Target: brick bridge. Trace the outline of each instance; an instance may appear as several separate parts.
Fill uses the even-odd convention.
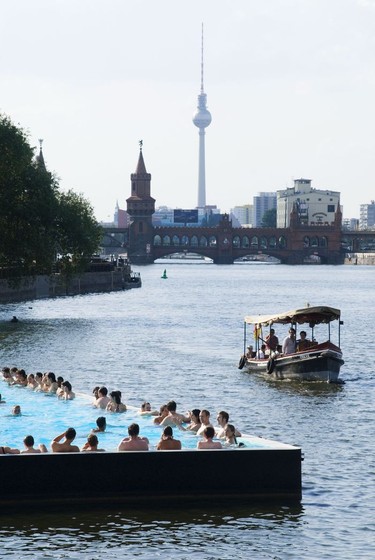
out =
[[[155,210],[155,200],[151,195],[151,176],[146,170],[141,147],[136,172],[131,174],[131,195],[127,200],[127,212],[131,220],[130,228],[105,228],[102,243],[103,250],[107,253],[127,253],[130,262],[136,264],[149,264],[160,258],[176,253],[194,253],[211,258],[215,264],[232,264],[235,260],[254,255],[267,255],[278,259],[284,264],[302,264],[306,262],[319,262],[325,264],[343,264],[347,252],[371,250],[375,251],[375,232],[341,232],[342,217],[340,207],[336,211],[334,222],[329,225],[307,225],[300,223],[296,210],[291,211],[289,228],[233,228],[228,215],[224,215],[216,227],[188,227],[184,226],[154,227],[152,223],[152,216]]]
[[[176,253],[195,253],[212,259],[215,264],[232,264],[235,260],[254,255],[267,255],[278,259],[284,264],[301,264],[306,261],[315,259],[325,264],[342,264],[346,253],[342,250],[341,233],[341,227],[336,224],[329,226],[302,226],[296,223],[289,228],[234,228],[227,215],[225,215],[216,227],[186,227],[182,226],[160,227],[153,227],[144,241],[144,251],[139,246],[139,234],[136,243],[132,243],[131,230],[124,229],[106,228],[103,239],[103,246],[109,252],[118,253],[127,251],[132,263],[142,264],[153,263],[156,259]]]

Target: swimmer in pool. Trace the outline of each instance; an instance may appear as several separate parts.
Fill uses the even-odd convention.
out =
[[[15,405],[14,407],[13,405],[12,411],[12,415],[15,416],[20,416],[21,414],[21,409],[20,405]]]
[[[181,441],[179,440],[175,440],[173,437],[173,431],[171,426],[166,426],[163,431],[161,438],[156,447],[157,450],[180,450],[181,448]]]
[[[106,428],[106,418],[102,416],[100,417],[98,417],[96,421],[97,428],[93,429],[92,432],[94,433],[105,432]]]
[[[205,438],[197,443],[197,448],[201,450],[202,449],[222,449],[222,445],[220,441],[213,441],[213,439],[215,435],[215,431],[213,427],[209,426],[204,429],[203,436]]]

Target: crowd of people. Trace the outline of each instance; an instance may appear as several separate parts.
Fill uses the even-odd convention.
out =
[[[200,410],[195,408],[185,413],[177,413],[177,403],[172,399],[157,410],[152,408],[150,403],[145,401],[141,404],[138,414],[143,417],[149,417],[153,420],[153,424],[162,428],[160,439],[156,446],[156,450],[179,450],[183,447],[181,441],[174,437],[173,428],[197,435],[197,449],[220,449],[224,447],[240,447],[244,446],[243,442],[238,443],[237,437],[241,437],[241,433],[229,421],[229,413],[221,410],[217,415],[217,426],[212,425],[210,412],[205,409]],[[51,372],[31,374],[27,375],[23,369],[4,367],[2,371],[3,379],[9,385],[18,385],[37,391],[56,394],[58,398],[72,400],[75,396],[69,382]],[[99,447],[98,433],[106,431],[106,416],[99,416],[96,421],[96,427],[92,429],[81,449],[73,443],[77,434],[74,428],[70,427],[52,440],[50,447],[52,453],[79,452],[101,452],[106,451]],[[93,388],[93,406],[106,412],[119,413],[126,412],[127,408],[122,401],[121,391],[113,391],[109,393],[105,386]],[[134,422],[128,426],[128,436],[121,440],[117,447],[117,451],[148,451],[150,447],[149,438],[140,436],[140,425]],[[47,448],[43,443],[36,447],[33,435],[27,435],[23,440],[24,450],[0,445],[0,455],[31,453],[48,453]],[[18,404],[12,407],[12,415],[21,415],[21,408]],[[5,404],[2,400],[0,394],[0,403]]]
[[[315,340],[310,341],[307,337],[306,331],[300,331],[300,338],[296,340],[296,330],[291,326],[288,331],[288,335],[283,340],[281,345],[278,338],[275,333],[275,329],[271,328],[264,341],[261,338],[262,343],[256,352],[253,351],[253,346],[251,345],[247,346],[247,350],[246,357],[249,359],[265,359],[278,354],[287,355],[306,350],[317,345]]]

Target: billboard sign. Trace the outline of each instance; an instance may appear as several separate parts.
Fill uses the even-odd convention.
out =
[[[185,224],[190,223],[198,223],[198,209],[175,209],[174,212],[174,223],[181,223]]]

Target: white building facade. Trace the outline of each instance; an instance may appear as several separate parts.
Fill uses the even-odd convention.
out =
[[[373,199],[370,204],[360,204],[360,211],[359,228],[360,230],[375,229],[375,202]]]
[[[336,212],[340,205],[340,193],[336,191],[317,189],[311,188],[311,180],[302,178],[294,181],[294,186],[286,189],[277,191],[277,228],[284,228],[289,227],[290,223],[290,214],[295,206],[301,224],[310,225],[330,225],[334,222]]]

